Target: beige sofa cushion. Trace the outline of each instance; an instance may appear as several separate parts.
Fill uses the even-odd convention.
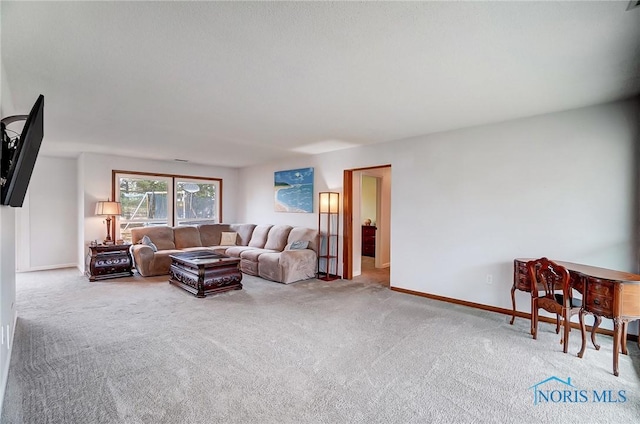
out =
[[[139,243],[146,234],[156,246],[158,250],[176,249],[174,241],[174,230],[172,227],[162,226],[154,226],[149,227],[133,228],[131,231],[132,239],[132,243],[135,244]]]
[[[318,231],[314,229],[310,229],[305,227],[293,227],[290,232],[288,238],[287,242],[287,246],[296,241],[309,241],[308,249],[314,250],[317,254],[317,249]]]
[[[202,246],[216,246],[220,245],[221,237],[221,233],[224,231],[235,231],[230,229],[230,225],[226,224],[203,224],[197,226],[200,233],[200,237]]]
[[[279,253],[272,250],[252,248],[244,251],[240,254],[241,259],[256,262],[257,264],[259,256],[265,253]]]
[[[250,241],[248,245],[249,247],[263,248],[267,240],[268,235],[272,225],[257,225],[254,230]]]
[[[174,241],[176,249],[183,249],[193,247],[202,247],[202,245],[198,228],[191,226],[179,226],[174,228]]]
[[[237,235],[236,245],[240,246],[240,245],[244,246],[248,245],[251,239],[253,232],[256,227],[256,224],[229,224],[229,231],[236,231]]]
[[[236,246],[237,244],[237,232],[222,232],[221,238],[220,245],[231,246]]]
[[[247,250],[253,250],[254,248],[247,246],[232,246],[225,249],[224,253],[225,255],[238,258],[241,257],[242,252],[246,251]]]
[[[285,225],[274,225],[269,231],[267,240],[264,246],[265,249],[277,251],[282,251],[287,244],[287,239],[292,228],[291,226]]]

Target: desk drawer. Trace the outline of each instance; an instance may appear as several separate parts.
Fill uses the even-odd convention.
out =
[[[596,314],[606,317],[611,318],[613,314],[614,284],[609,281],[590,278],[588,281],[585,309]]]
[[[528,274],[528,270],[525,262],[515,260],[514,263],[514,284],[516,289],[523,291],[530,292],[531,290],[531,282]]]

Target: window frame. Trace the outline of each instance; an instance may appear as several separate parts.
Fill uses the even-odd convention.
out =
[[[173,177],[173,191],[174,203],[173,205],[174,209],[173,218],[174,226],[179,225],[195,225],[205,223],[218,223],[222,222],[220,217],[221,213],[220,201],[221,195],[221,179],[208,179],[178,176]],[[183,219],[178,218],[178,183],[190,183],[201,184],[205,183],[213,185],[215,188],[215,200],[217,208],[215,219],[209,219],[197,218],[193,219],[181,218]]]
[[[148,177],[158,179],[167,179],[168,184],[167,205],[167,225],[172,226],[177,226],[176,209],[177,200],[176,191],[177,178],[182,182],[189,181],[208,182],[218,187],[217,211],[218,223],[223,222],[223,180],[222,178],[160,173],[120,170],[112,170],[112,185],[111,196],[115,200],[119,199],[119,177],[125,176],[129,176],[133,178]],[[114,240],[121,238],[119,220],[116,216],[116,221],[112,229]],[[169,202],[169,196],[170,194],[171,202]]]

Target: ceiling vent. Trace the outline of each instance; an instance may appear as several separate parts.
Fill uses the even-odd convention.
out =
[[[640,0],[631,0],[626,10],[628,11],[636,8],[640,7]]]

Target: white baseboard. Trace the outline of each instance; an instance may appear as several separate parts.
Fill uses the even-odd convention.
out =
[[[71,263],[69,264],[64,264],[54,265],[35,267],[30,267],[29,269],[16,271],[18,273],[28,272],[32,272],[48,270],[67,268],[76,268],[80,269],[76,263]]]

